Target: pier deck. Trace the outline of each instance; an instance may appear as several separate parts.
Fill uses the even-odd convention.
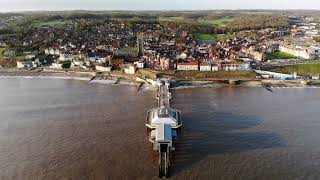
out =
[[[169,91],[169,81],[167,80],[159,80],[160,85],[159,88],[157,96],[158,102],[158,104],[159,108],[163,107],[170,108],[170,104],[171,94]]]

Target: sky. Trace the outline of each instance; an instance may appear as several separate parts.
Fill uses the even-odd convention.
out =
[[[316,9],[320,10],[320,0],[257,0],[0,0],[0,11],[21,11],[44,10],[205,10],[228,9]]]

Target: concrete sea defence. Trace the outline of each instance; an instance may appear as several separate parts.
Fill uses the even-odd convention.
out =
[[[42,69],[26,70],[10,69],[4,68],[0,70],[0,77],[30,77],[51,78],[72,79],[83,80],[88,81],[93,83],[112,84],[139,84],[143,83],[146,85],[152,86],[155,85],[151,82],[156,79],[150,79],[142,78],[138,75],[128,75],[120,72],[104,73],[99,73],[92,71],[80,71],[74,70],[70,71],[58,70],[50,70]],[[283,80],[261,79],[247,79],[249,80],[240,79],[238,80],[233,78],[231,79],[183,79],[179,78],[171,77],[171,87],[174,88],[183,87],[181,88],[210,87],[214,87],[226,85],[261,87],[320,87],[320,80]]]

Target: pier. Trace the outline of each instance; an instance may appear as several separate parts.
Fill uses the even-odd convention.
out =
[[[158,84],[159,88],[158,92],[159,91],[157,95],[159,109],[161,107],[165,107],[170,108],[170,104],[171,94],[169,91],[169,85],[170,87],[169,81],[161,81],[157,82],[161,84]]]
[[[170,100],[172,97],[170,91],[170,84],[169,80],[165,79],[159,79],[157,82],[158,88],[158,92],[156,97],[158,100],[158,107],[148,111],[147,115],[146,124],[148,132],[149,140],[153,145],[153,150],[157,151],[159,155],[159,177],[163,178],[169,176],[170,162],[171,152],[175,150],[175,143],[177,139],[177,129],[181,128],[182,124],[181,115],[181,111],[177,110],[170,107]]]

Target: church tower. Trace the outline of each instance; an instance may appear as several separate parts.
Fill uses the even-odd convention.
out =
[[[140,56],[140,57],[144,55],[144,40],[142,32],[141,34],[140,32],[137,36],[137,42],[138,52],[138,56]]]

